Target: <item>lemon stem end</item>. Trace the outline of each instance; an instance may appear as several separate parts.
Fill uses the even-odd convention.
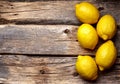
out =
[[[102,71],[105,69],[101,66],[98,66],[101,72]]]
[[[79,55],[78,54],[77,61],[80,61],[83,56]]]
[[[108,38],[108,36],[106,35],[104,35],[102,36],[103,40],[107,40]]]

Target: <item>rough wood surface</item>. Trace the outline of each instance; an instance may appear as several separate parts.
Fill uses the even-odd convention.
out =
[[[69,83],[76,84],[111,84],[119,84],[120,80],[119,81],[120,77],[120,58],[118,58],[115,64],[111,69],[106,72],[102,73],[99,74],[99,76],[98,80],[93,82],[89,82],[84,80],[76,73],[75,66],[76,57],[39,57],[31,56],[13,55],[4,55],[0,57],[0,83],[3,84],[59,84],[71,84]]]
[[[3,0],[1,1],[0,2],[0,23],[8,23],[25,24],[57,24],[73,24],[78,25],[81,23],[76,19],[75,14],[75,5],[76,3],[80,3],[81,1],[74,0],[66,1],[44,1],[28,2],[18,2],[20,1],[14,2],[8,2]],[[101,2],[98,0],[97,1],[93,0],[89,0],[89,2],[90,2],[97,6],[97,8],[102,7],[103,10],[100,11],[101,15],[108,14],[108,13],[113,15],[116,19],[117,20],[117,24],[120,25],[120,19],[119,21],[120,13],[120,2],[118,1],[110,2]]]
[[[87,50],[81,47],[79,43],[77,41],[76,37],[76,33],[78,26],[68,25],[0,25],[0,53],[2,54],[6,53],[17,54],[41,54],[58,55],[76,55],[80,54],[87,55],[85,54],[94,55],[95,51]],[[115,43],[118,50],[118,54],[120,54],[120,40],[119,36],[120,34],[119,28],[116,37],[113,39]]]
[[[4,53],[23,54],[49,54],[54,55],[52,54],[63,55],[74,55],[79,53],[82,54],[91,54],[93,55],[92,51],[84,50],[86,49],[81,48],[76,40],[76,34],[77,26],[69,25],[0,25],[0,53]]]
[[[0,24],[6,24],[4,25],[0,25],[0,84],[119,84],[120,82],[120,27],[120,1],[118,0],[63,0],[0,0]],[[112,40],[114,41],[118,51],[118,56],[115,65],[109,70],[105,72],[99,74],[99,79],[93,82],[89,82],[84,80],[76,73],[75,66],[76,57],[78,54],[85,55],[94,55],[97,48],[103,41],[99,43],[94,51],[87,50],[82,48],[76,39],[76,33],[78,26],[74,26],[76,25],[80,25],[81,23],[76,19],[75,14],[75,7],[74,7],[76,3],[80,3],[82,1],[88,1],[94,4],[100,11],[101,9],[100,14],[102,15],[110,13],[114,16],[117,22],[118,28],[117,26],[118,30],[116,35]],[[9,25],[11,24],[23,24],[21,25]],[[34,25],[36,24],[42,24],[40,25]],[[25,24],[30,24],[28,25],[23,25]]]

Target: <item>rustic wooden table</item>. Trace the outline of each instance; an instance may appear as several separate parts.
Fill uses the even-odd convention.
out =
[[[80,76],[76,73],[75,66],[75,62],[78,54],[85,55],[90,55],[94,57],[95,53],[95,51],[91,51],[83,49],[79,44],[76,39],[76,31],[78,27],[81,23],[76,19],[75,14],[75,9],[74,7],[76,3],[79,3],[84,0],[0,0],[0,84],[90,84],[119,84],[120,80],[120,28],[119,30],[120,24],[120,1],[118,0],[85,0],[87,1],[92,3],[98,7],[101,11],[100,10],[101,15],[108,14],[108,13],[113,15],[116,19],[118,27],[117,26],[118,30],[117,33],[113,40],[114,41],[118,51],[118,56],[115,65],[109,70],[105,72],[99,73],[99,77],[96,81],[92,82],[86,81],[80,78]]]

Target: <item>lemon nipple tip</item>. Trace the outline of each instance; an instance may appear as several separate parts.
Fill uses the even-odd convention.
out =
[[[105,69],[101,66],[98,66],[101,72],[102,71]]]
[[[108,38],[108,36],[106,35],[102,35],[103,40],[107,40]]]

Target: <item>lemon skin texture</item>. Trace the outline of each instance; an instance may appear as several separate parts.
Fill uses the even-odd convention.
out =
[[[80,4],[76,4],[75,7],[76,11],[75,9],[76,16],[80,21],[84,23],[93,24],[97,22],[99,18],[100,15],[98,10],[93,4],[86,2],[81,2]]]
[[[93,50],[97,44],[99,39],[98,38],[97,32],[96,31],[94,27],[89,24],[82,24],[78,29],[77,33],[77,37],[78,41],[83,48],[85,48]]]
[[[108,40],[108,41],[102,44],[98,49],[96,53],[96,55],[95,59],[96,63],[98,66],[101,72],[102,71],[103,71],[110,68],[114,63],[116,59],[117,55],[117,51],[115,46],[113,42],[110,40]]]
[[[112,18],[114,17],[108,14],[106,15],[105,15],[102,17],[100,19],[97,24],[97,32],[99,36],[100,37],[104,40],[112,39],[116,32],[117,28],[116,27],[116,23],[114,18]]]
[[[96,80],[98,76],[98,69],[96,64],[93,58],[89,56],[81,56],[79,55],[76,62],[76,69],[79,74],[83,79],[88,80]]]

